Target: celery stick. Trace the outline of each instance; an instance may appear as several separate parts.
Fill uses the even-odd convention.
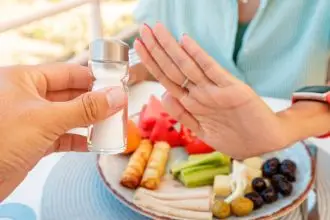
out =
[[[195,154],[191,155],[188,157],[188,161],[200,160],[210,155],[211,154],[215,153],[213,152],[214,153],[200,154]],[[221,164],[226,165],[231,163],[231,158],[228,156],[219,152],[216,152],[220,154],[221,154],[223,158],[223,163]]]
[[[186,173],[183,169],[180,173],[179,179],[186,187],[190,188],[203,186],[208,185],[212,185],[214,180],[215,176],[222,174],[223,175],[229,174],[230,170],[230,166],[220,166],[222,167],[217,167],[209,168],[204,170],[200,170],[193,172],[188,172]]]
[[[222,165],[222,162],[223,158],[222,154],[218,152],[214,152],[205,157],[201,159],[191,161],[187,161],[187,162],[174,165],[171,169],[171,173],[176,177],[178,176],[181,170],[186,168],[205,164]]]
[[[220,167],[212,164],[206,164],[204,165],[199,165],[191,167],[186,168],[180,171],[183,172],[186,174],[184,175],[188,175],[201,170],[206,170],[210,168],[215,168]]]
[[[212,153],[209,153],[205,154],[195,154],[189,155],[188,160],[188,161],[199,160],[211,154]]]

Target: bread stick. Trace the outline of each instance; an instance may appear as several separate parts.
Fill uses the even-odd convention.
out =
[[[142,140],[139,146],[133,154],[129,160],[128,164],[122,175],[120,183],[127,188],[136,189],[139,185],[144,172],[153,148],[151,142],[148,140]]]
[[[159,184],[160,184],[161,178],[164,175],[168,158],[169,156],[170,149],[170,145],[168,143],[164,142],[157,142],[154,146],[153,150],[150,157],[145,171],[141,182],[141,186],[147,189],[153,190],[158,188]]]

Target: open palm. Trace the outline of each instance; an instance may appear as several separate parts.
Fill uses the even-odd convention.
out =
[[[153,29],[144,24],[141,30],[142,40],[135,41],[135,48],[149,72],[169,91],[163,97],[164,106],[172,116],[194,132],[203,140],[214,148],[235,158],[240,159],[280,149],[288,144],[283,123],[277,115],[273,113],[257,94],[248,86],[234,77],[219,65],[199,47],[197,43],[186,35],[182,37],[180,45],[162,25],[158,22]]]

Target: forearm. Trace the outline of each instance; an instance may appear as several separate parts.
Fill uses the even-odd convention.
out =
[[[289,109],[279,112],[278,115],[285,125],[283,128],[287,130],[284,132],[288,134],[288,142],[291,143],[311,137],[315,137],[323,135],[330,131],[330,108],[328,104],[319,102],[309,101],[299,101],[291,106]]]
[[[0,202],[2,201],[15,190],[15,189],[25,178],[32,169],[43,156],[38,152],[33,150],[33,153],[28,152],[22,148],[18,147],[13,147],[14,150],[10,152],[2,149],[0,156]]]
[[[24,180],[28,173],[26,172],[16,172],[16,173],[10,176],[10,178],[6,179],[0,179],[0,202],[1,202],[12,193],[19,184]]]
[[[23,181],[26,176],[28,172],[16,169],[15,164],[11,164],[15,162],[13,161],[9,161],[9,163],[7,158],[1,157],[0,160],[0,202],[2,202],[19,184],[19,183]]]

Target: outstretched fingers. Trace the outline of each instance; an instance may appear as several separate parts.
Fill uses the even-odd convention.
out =
[[[167,54],[154,35],[153,31],[149,26],[145,25],[141,28],[140,34],[144,44],[149,53],[153,58],[156,63],[157,63],[159,67],[168,78],[176,84],[180,86],[185,81],[186,77],[180,70]]]
[[[141,60],[144,64],[147,69],[167,90],[168,91],[174,96],[179,99],[180,99],[184,96],[186,91],[176,84],[166,76],[166,75],[161,69],[149,52],[142,41],[138,39],[139,40],[135,40],[134,47],[137,52],[139,55]]]
[[[223,68],[211,57],[192,39],[189,36],[185,35],[181,38],[181,42],[182,46],[189,55],[198,65],[202,70],[207,77],[217,85],[221,87],[225,87],[233,83],[238,80]]]
[[[161,23],[157,23],[153,29],[154,36],[157,40],[166,53],[170,58],[178,67],[185,76],[187,78],[193,83],[198,86],[202,86],[210,82],[209,80],[194,61],[185,51],[182,47],[165,27]]]

